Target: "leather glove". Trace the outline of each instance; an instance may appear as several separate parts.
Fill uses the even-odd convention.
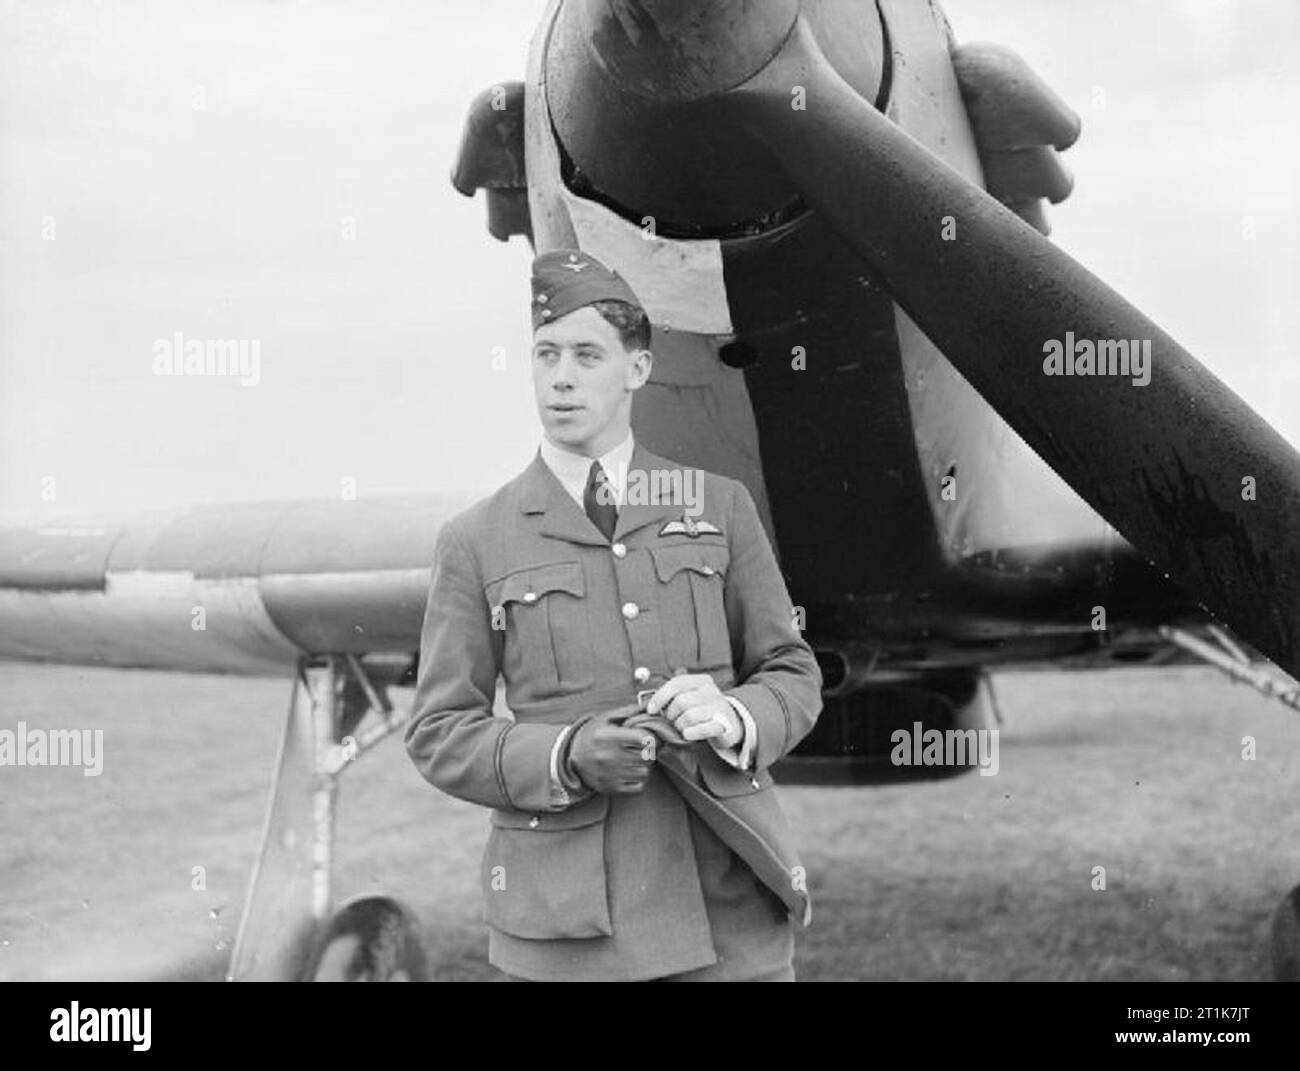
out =
[[[660,743],[672,746],[685,746],[690,743],[668,719],[660,715],[652,715],[645,712],[638,712],[627,717],[623,724],[628,728],[642,729],[654,734]]]
[[[655,737],[647,727],[628,727],[623,723],[629,716],[629,711],[621,710],[595,716],[584,722],[571,734],[565,761],[582,785],[595,792],[608,795],[632,795],[642,791],[654,761]]]

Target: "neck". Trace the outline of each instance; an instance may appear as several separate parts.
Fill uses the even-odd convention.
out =
[[[601,457],[625,440],[630,430],[630,425],[625,424],[619,429],[604,429],[600,434],[583,444],[567,444],[559,442],[546,435],[547,441],[557,449],[579,456],[595,459]]]

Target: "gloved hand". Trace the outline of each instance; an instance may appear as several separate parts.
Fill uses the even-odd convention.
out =
[[[609,795],[630,795],[642,792],[655,758],[655,737],[646,728],[630,728],[621,724],[628,716],[628,711],[622,710],[596,716],[584,722],[571,734],[566,763],[583,785],[594,792]]]
[[[660,715],[653,715],[643,711],[628,716],[624,724],[625,728],[645,730],[653,734],[661,744],[676,746],[685,746],[690,743],[667,718]]]
[[[684,741],[711,740],[728,749],[742,741],[744,731],[742,723],[727,698],[708,674],[693,674],[678,672],[652,695],[646,705],[646,713],[668,720]]]

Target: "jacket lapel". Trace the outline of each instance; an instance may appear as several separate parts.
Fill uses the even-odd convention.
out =
[[[609,546],[608,541],[571,497],[543,459],[539,450],[533,461],[522,475],[521,513],[539,517],[538,534],[580,544]]]
[[[652,504],[646,501],[646,490],[656,485],[650,478],[652,472],[682,469],[684,473],[684,467],[650,453],[637,442],[634,448],[629,466],[626,493],[628,499],[620,509],[614,535],[614,541],[622,541],[631,533],[652,523],[662,524],[682,515],[686,506],[685,502],[663,502]]]

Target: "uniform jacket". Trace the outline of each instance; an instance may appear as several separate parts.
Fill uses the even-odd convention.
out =
[[[559,795],[551,766],[553,746],[564,727],[594,713],[635,707],[637,691],[659,686],[678,668],[708,674],[749,711],[758,730],[752,771],[735,770],[702,741],[674,752],[676,777],[684,771],[783,869],[795,891],[773,888],[796,915],[806,915],[806,887],[768,769],[811,729],[821,708],[821,678],[813,654],[794,626],[790,599],[750,494],[735,480],[698,470],[699,508],[685,525],[683,500],[648,502],[637,473],[691,472],[636,445],[612,543],[601,534],[538,455],[521,475],[444,526],[438,537],[422,637],[418,682],[405,744],[424,778],[451,795],[493,808],[481,875],[494,964],[529,977],[652,977],[713,962],[698,861],[701,837],[680,788],[657,767],[638,796]],[[510,719],[492,714],[497,676],[503,674]]]

